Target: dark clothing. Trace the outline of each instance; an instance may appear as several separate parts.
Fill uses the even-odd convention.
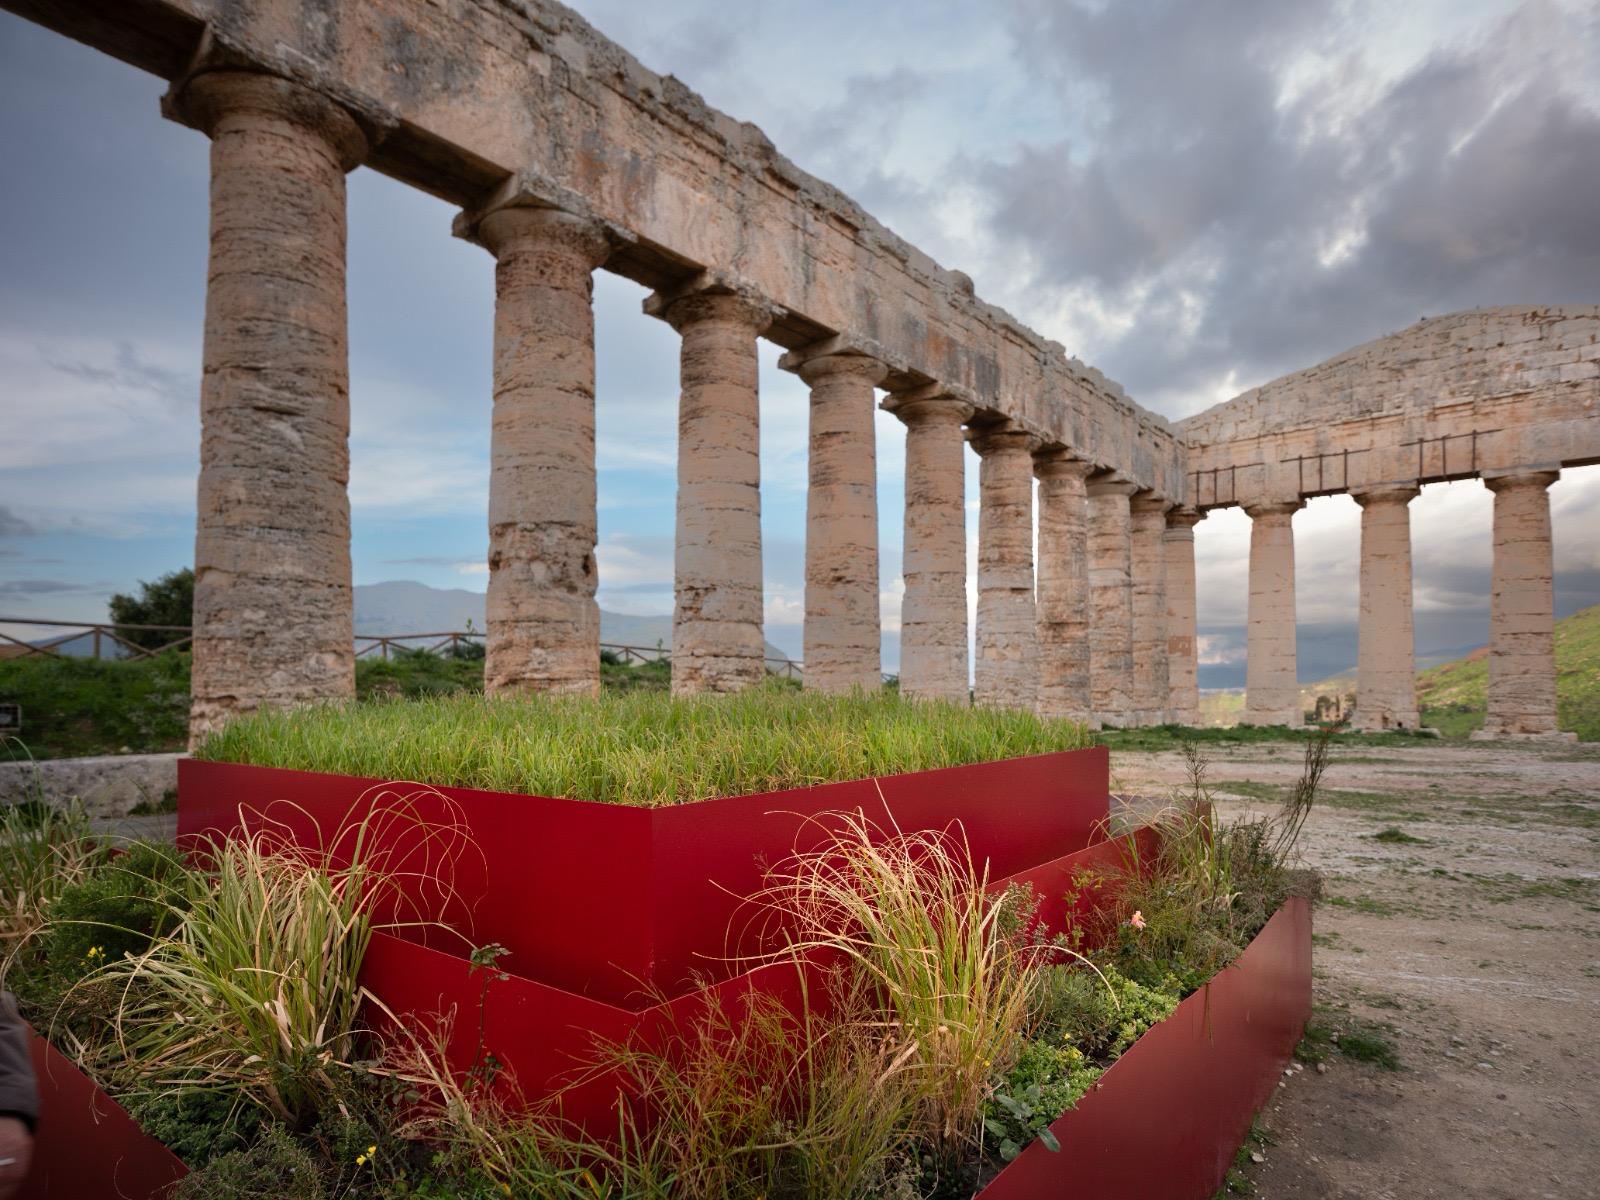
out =
[[[30,1050],[30,1034],[18,1011],[14,997],[8,992],[0,993],[0,1116],[14,1116],[26,1123],[30,1131],[35,1128],[39,1114],[40,1103]]]

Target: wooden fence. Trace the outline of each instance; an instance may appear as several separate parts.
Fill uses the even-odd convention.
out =
[[[9,625],[67,630],[71,631],[39,641],[27,641],[0,631],[0,657],[62,656],[62,647],[85,638],[89,640],[88,652],[74,657],[111,658],[122,660],[142,659],[190,645],[193,637],[191,627],[54,621],[0,616],[0,630]],[[475,630],[384,635],[355,634],[356,658],[374,656],[386,662],[399,651],[455,656],[463,654],[467,645],[484,646],[485,633]],[[654,647],[601,643],[600,650],[616,655],[624,664],[631,666],[670,660],[670,650],[660,645]],[[769,674],[796,679],[802,678],[802,663],[782,656],[764,659]],[[130,631],[159,632],[180,635],[154,648],[141,647],[124,636]]]

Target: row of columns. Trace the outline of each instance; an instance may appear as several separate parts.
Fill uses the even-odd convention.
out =
[[[252,72],[218,71],[195,75],[173,91],[169,110],[212,136],[211,233],[203,368],[192,727],[198,735],[240,710],[354,694],[349,542],[345,175],[368,154],[372,134],[340,107],[304,87]],[[982,424],[968,402],[929,386],[889,397],[907,435],[901,688],[911,696],[960,701],[968,695],[963,439],[981,456],[975,701],[1121,725],[1197,719],[1193,525],[1201,518],[1003,422]],[[486,689],[592,693],[599,689],[593,275],[614,248],[602,224],[522,197],[477,215],[466,231],[497,260]],[[682,336],[672,690],[680,694],[741,690],[764,676],[757,341],[776,316],[771,304],[736,287],[708,280],[645,303]],[[825,692],[878,686],[880,644],[874,396],[888,369],[870,355],[835,349],[784,358],[811,387],[805,590],[805,685]],[[1548,470],[1486,479],[1496,495],[1488,734],[1547,735],[1555,726]],[[1362,492],[1360,726],[1415,727],[1408,485]],[[1252,505],[1247,721],[1298,724],[1292,502]],[[1038,569],[1034,565],[1033,488],[1039,480]]]
[[[1560,477],[1556,470],[1524,470],[1484,476],[1484,483],[1494,494],[1490,632],[1486,719],[1481,738],[1558,737],[1554,650],[1553,563],[1548,487]],[[1351,493],[1361,508],[1358,655],[1354,728],[1375,731],[1419,728],[1421,723],[1415,680],[1412,554],[1409,503],[1421,493],[1412,483],[1373,486]],[[1246,723],[1299,725],[1303,719],[1297,679],[1293,520],[1303,501],[1246,505],[1251,521],[1248,624]]]

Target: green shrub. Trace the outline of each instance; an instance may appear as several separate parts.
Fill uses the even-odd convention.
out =
[[[176,925],[186,902],[188,871],[175,847],[140,841],[129,846],[126,853],[104,863],[95,873],[63,888],[48,908],[49,923],[42,937],[44,957],[53,964],[90,967],[146,951],[154,938],[165,936]]]
[[[989,1149],[1004,1162],[1012,1161],[1034,1138],[1043,1138],[1046,1146],[1055,1151],[1061,1147],[1047,1127],[1077,1103],[1104,1071],[1092,1063],[1074,1046],[1035,1040],[1025,1044],[1015,1064],[984,1104],[984,1127]]]
[[[147,658],[122,661],[40,655],[0,660],[0,700],[19,703],[23,711],[23,731],[33,757],[48,758],[133,752],[181,751],[187,743],[190,696],[190,656],[187,652],[171,651]]]
[[[217,1157],[181,1181],[174,1194],[174,1200],[329,1200],[330,1194],[324,1178],[324,1169],[318,1158],[280,1127],[270,1125],[249,1148],[230,1151]]]

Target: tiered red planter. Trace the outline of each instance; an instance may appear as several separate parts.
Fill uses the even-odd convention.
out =
[[[303,845],[325,846],[377,793],[406,798],[413,817],[458,824],[474,848],[455,863],[453,895],[431,894],[419,871],[412,899],[459,933],[419,927],[374,935],[362,980],[392,1016],[413,1029],[454,1011],[448,1057],[463,1070],[486,1048],[506,1070],[503,1078],[531,1101],[560,1093],[566,1117],[603,1128],[614,1119],[617,1080],[593,1075],[571,1087],[601,1043],[659,1046],[714,1005],[727,1010],[756,992],[796,1008],[817,999],[816,966],[771,963],[740,971],[740,955],[760,946],[742,921],[768,867],[824,841],[833,813],[858,812],[880,829],[947,830],[962,836],[997,888],[1016,881],[1033,885],[1047,932],[1070,923],[1065,897],[1084,868],[1120,862],[1124,840],[1104,837],[1108,800],[1106,751],[1099,749],[650,809],[450,788],[428,789],[337,776],[191,761],[180,763],[180,837],[214,839],[266,818]],[[1292,901],[1274,917],[1237,962],[1136,1042],[1076,1107],[1052,1125],[1062,1151],[1032,1145],[983,1190],[988,1200],[1067,1196],[1201,1200],[1212,1195],[1302,1030],[1310,1005],[1310,916],[1304,901]],[[387,826],[394,862],[432,868],[435,845],[409,845],[416,823]],[[117,1183],[128,1197],[159,1196],[176,1159],[158,1145],[149,1176]],[[494,941],[511,950],[493,973],[473,970],[468,947]],[[80,1075],[83,1088],[55,1092],[45,1121],[57,1104],[84,1108],[97,1089]],[[40,1137],[41,1162],[56,1164],[62,1141]]]
[[[746,899],[760,890],[767,869],[826,840],[830,814],[858,812],[880,829],[959,831],[975,862],[987,863],[992,878],[1009,875],[1087,846],[1108,817],[1108,753],[1096,748],[806,788],[649,808],[460,788],[430,788],[343,776],[182,759],[179,765],[179,839],[226,836],[244,825],[272,821],[303,845],[329,846],[370,803],[404,800],[420,821],[463,826],[468,843],[453,867],[455,897],[441,897],[426,915],[454,928],[476,944],[500,943],[510,951],[502,967],[559,988],[619,1004],[635,1002],[642,991],[681,988],[698,976],[722,973],[758,947],[747,937],[730,944],[729,933],[748,932]],[[415,821],[387,825],[402,865],[437,869],[438,844],[421,845]],[[422,926],[403,935],[448,951],[462,950],[462,939]]]

